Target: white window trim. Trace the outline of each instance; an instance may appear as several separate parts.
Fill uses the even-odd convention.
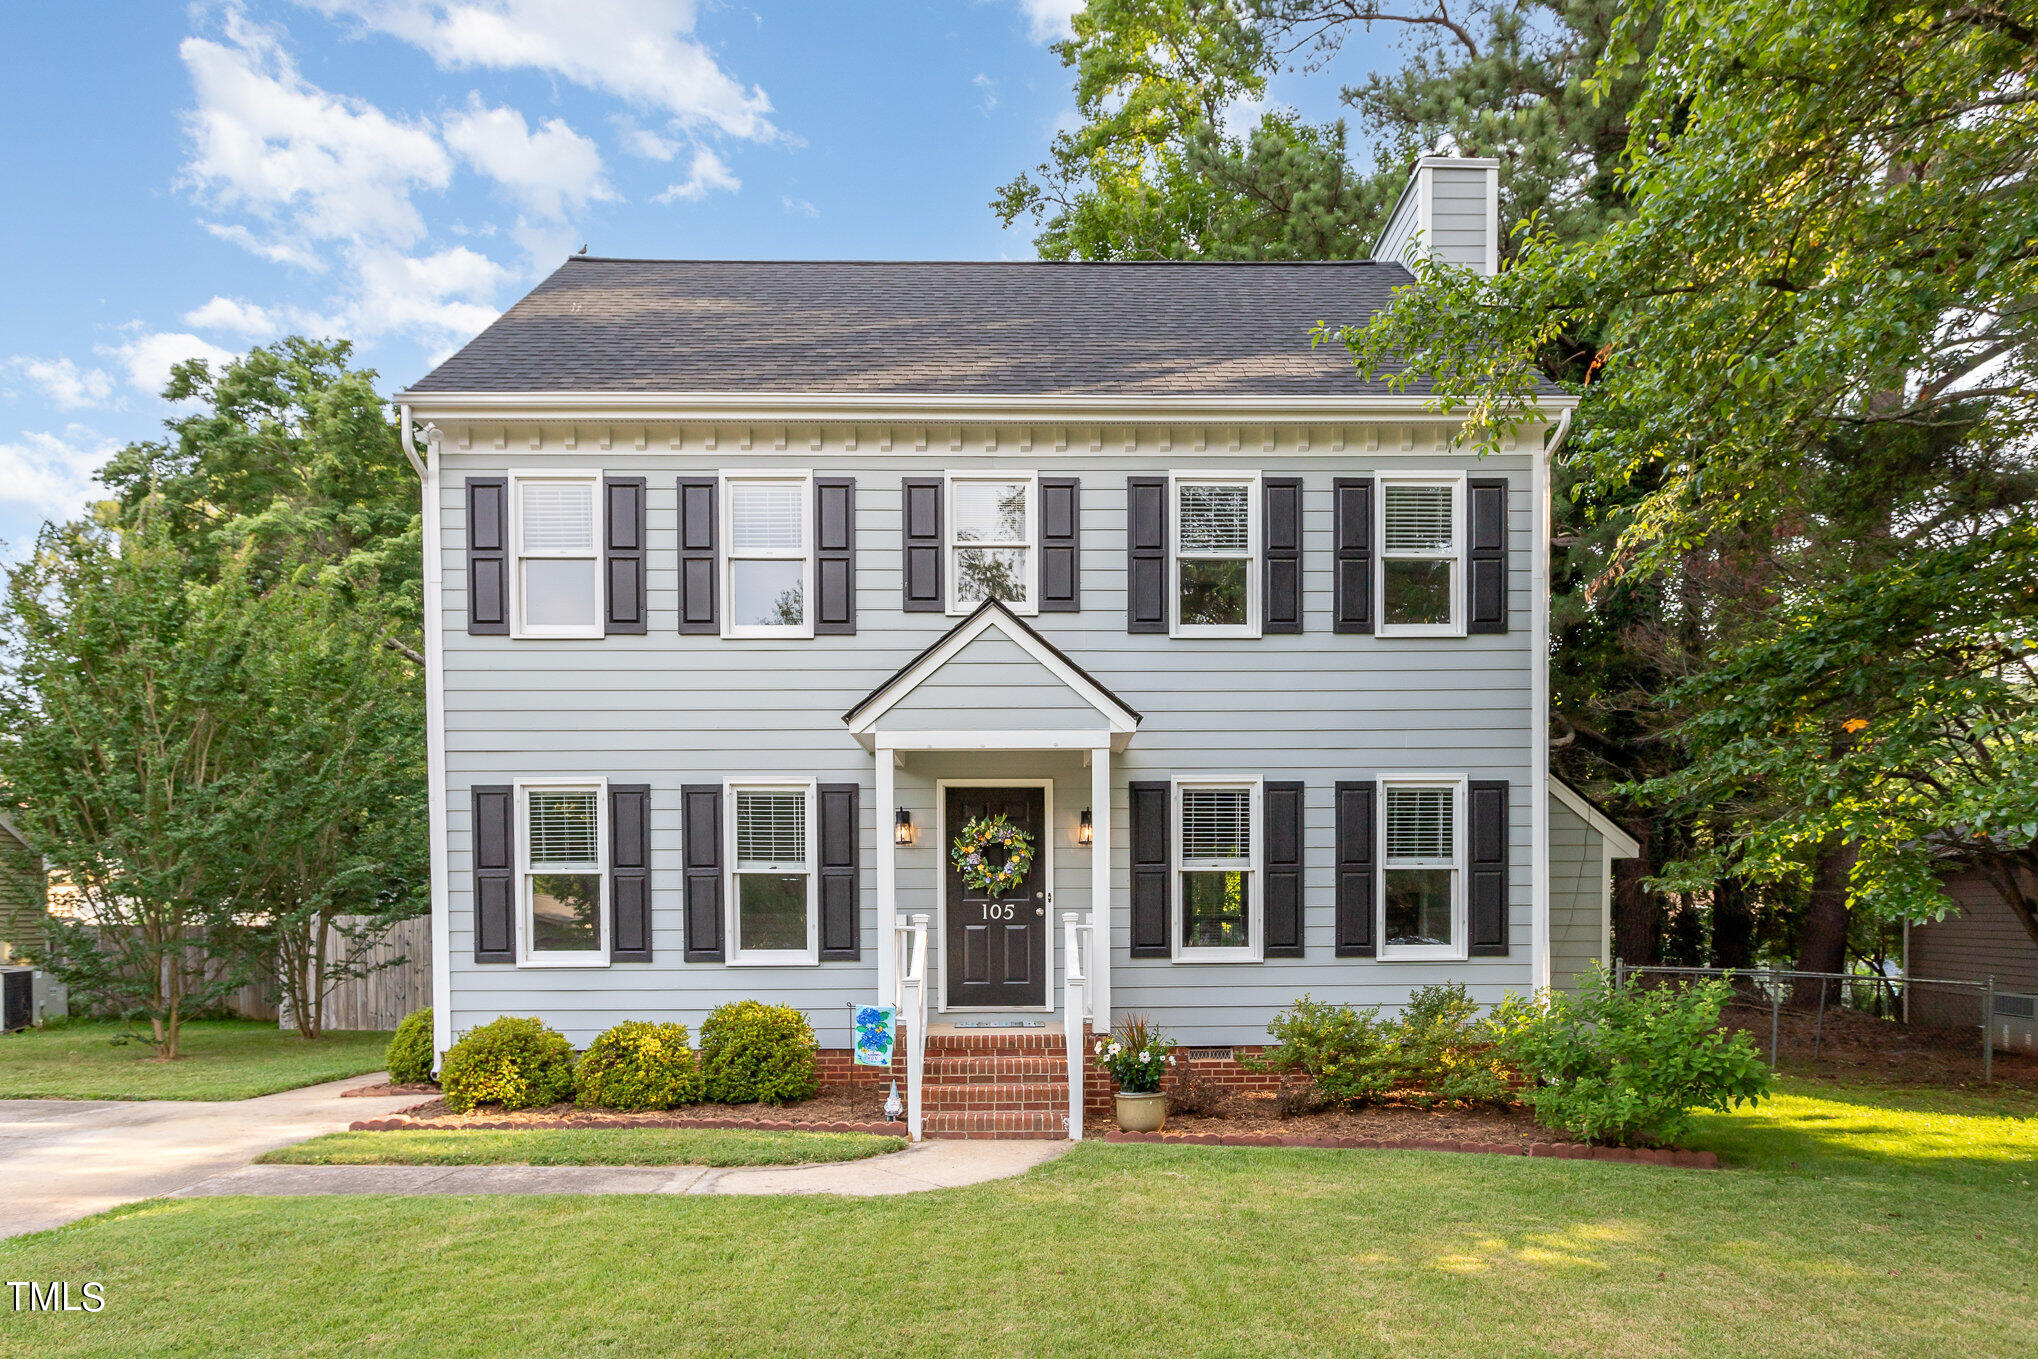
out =
[[[1262,780],[1256,776],[1202,776],[1171,780],[1169,896],[1169,921],[1171,956],[1175,963],[1256,963],[1264,961],[1264,837]],[[1184,788],[1247,788],[1250,792],[1250,821],[1251,853],[1248,870],[1248,924],[1250,944],[1245,947],[1194,946],[1183,943],[1183,908],[1181,878],[1184,871],[1197,871],[1199,864],[1185,861],[1181,854],[1183,829],[1182,796]]]
[[[1379,545],[1375,585],[1376,635],[1384,637],[1466,637],[1466,473],[1453,471],[1380,473],[1374,515],[1374,542]],[[1448,552],[1395,553],[1392,560],[1444,560],[1452,563],[1449,589],[1450,621],[1444,624],[1394,624],[1387,621],[1385,606],[1387,552],[1385,538],[1387,488],[1391,486],[1448,486],[1452,491],[1451,517],[1453,549]]]
[[[813,473],[799,470],[747,470],[721,474],[718,487],[718,533],[722,629],[720,635],[726,639],[767,638],[809,639],[814,637],[815,597],[815,537]],[[734,572],[731,565],[737,560],[793,560],[795,555],[787,550],[734,552],[732,482],[799,483],[801,490],[802,545],[797,558],[802,561],[803,624],[797,625],[737,625],[733,620]]]
[[[1264,504],[1260,473],[1242,471],[1200,471],[1169,474],[1167,579],[1169,635],[1176,638],[1258,638],[1262,636],[1262,580]],[[1180,562],[1184,559],[1234,559],[1234,554],[1199,552],[1186,555],[1182,549],[1180,494],[1182,485],[1229,484],[1246,486],[1249,530],[1246,553],[1248,592],[1247,622],[1242,625],[1185,624],[1181,620]]]
[[[1376,937],[1380,942],[1379,958],[1383,961],[1450,961],[1467,959],[1467,824],[1468,778],[1464,775],[1382,774],[1378,780],[1380,802],[1377,815],[1376,880]],[[1446,788],[1452,790],[1453,854],[1449,867],[1453,870],[1452,903],[1452,945],[1445,947],[1431,946],[1389,945],[1386,927],[1388,854],[1386,801],[1389,788]],[[1443,867],[1441,861],[1410,866]]]
[[[1025,572],[1026,598],[1022,601],[1003,601],[1017,615],[1037,615],[1041,564],[1039,486],[1038,471],[969,471],[944,472],[942,517],[945,613],[953,617],[973,613],[982,604],[981,600],[965,602],[959,598],[957,562],[958,550],[964,547],[1005,548],[1023,547],[1028,551],[1029,569]],[[956,537],[957,520],[954,509],[954,490],[957,482],[1026,482],[1027,489],[1026,541],[1013,541],[960,543]]]
[[[733,966],[819,965],[818,824],[817,779],[747,778],[723,782],[725,937],[728,941],[727,964]],[[807,876],[807,945],[803,950],[742,950],[737,889],[738,874],[736,809],[738,792],[802,792],[805,797],[805,872]]]
[[[610,966],[610,812],[606,778],[546,778],[514,780],[516,928],[518,966],[523,968],[604,967]],[[596,795],[599,899],[597,949],[587,951],[535,951],[533,944],[530,844],[528,796],[531,791],[593,791]]]
[[[510,591],[512,599],[512,639],[599,639],[606,635],[606,600],[603,561],[602,486],[604,474],[542,470],[514,470],[510,472]],[[523,487],[532,481],[583,482],[592,487],[590,551],[586,552],[525,552],[523,545]],[[527,559],[588,560],[594,564],[594,610],[592,623],[585,627],[531,627],[525,623],[523,562]]]

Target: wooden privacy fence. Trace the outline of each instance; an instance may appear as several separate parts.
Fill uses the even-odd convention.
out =
[[[325,998],[324,1025],[328,1030],[393,1030],[406,1015],[431,1003],[431,952],[430,919],[427,915],[395,923],[374,943],[367,945],[330,930],[326,946],[332,958],[351,957],[376,970],[340,982]],[[295,1028],[285,1005],[275,1010],[280,1028]],[[349,927],[356,921],[346,918]]]

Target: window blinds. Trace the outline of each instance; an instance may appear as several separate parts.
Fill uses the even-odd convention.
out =
[[[1389,788],[1386,793],[1387,856],[1391,860],[1448,861],[1454,857],[1454,791],[1447,788]]]
[[[1223,860],[1248,860],[1251,855],[1251,792],[1244,788],[1184,788],[1181,795],[1182,836],[1181,857],[1184,862]]]
[[[955,541],[967,543],[1025,543],[1027,539],[1027,482],[957,480],[952,487],[952,495]]]
[[[1388,554],[1450,551],[1454,542],[1452,488],[1447,486],[1397,485],[1390,483],[1384,487],[1384,551]]]
[[[529,480],[521,482],[521,545],[524,552],[593,553],[595,546],[594,518],[595,486],[587,482]]]
[[[1249,487],[1240,485],[1183,484],[1179,488],[1180,540],[1182,550],[1191,552],[1246,553],[1250,545]]]
[[[593,790],[533,791],[527,794],[529,861],[532,866],[591,865],[599,862],[597,793]]]
[[[748,482],[732,480],[729,484],[731,527],[731,550],[736,552],[790,550],[796,552],[804,548],[804,516],[805,487],[800,483],[780,482]]]
[[[739,791],[736,795],[736,857],[739,863],[800,864],[806,859],[805,793],[797,791]]]

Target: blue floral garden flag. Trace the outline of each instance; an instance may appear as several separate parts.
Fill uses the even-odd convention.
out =
[[[897,1010],[893,1005],[853,1005],[854,1060],[857,1065],[890,1066],[896,1039]]]

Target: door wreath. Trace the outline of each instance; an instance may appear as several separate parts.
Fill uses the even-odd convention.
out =
[[[991,895],[1001,895],[1014,889],[1022,882],[1032,866],[1034,856],[1033,839],[1001,813],[971,819],[954,839],[950,857],[969,889]]]

